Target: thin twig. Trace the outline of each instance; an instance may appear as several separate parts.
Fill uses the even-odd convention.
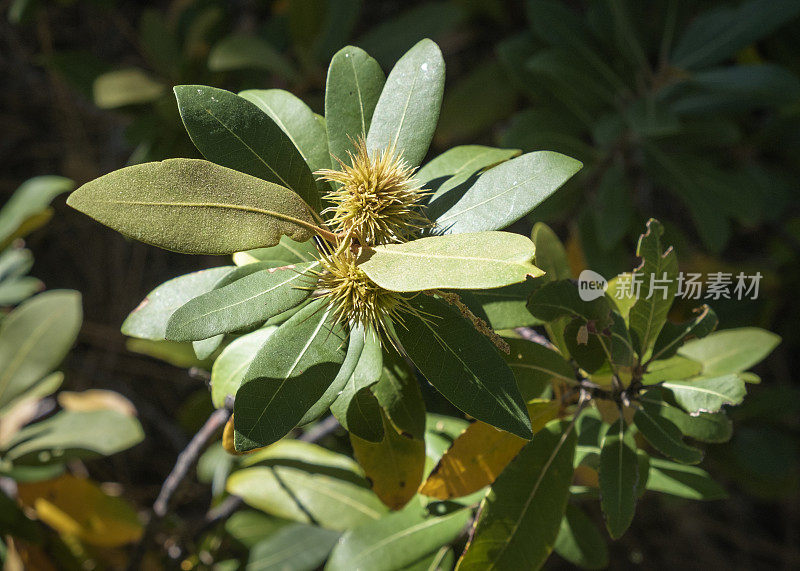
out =
[[[157,524],[163,519],[168,510],[170,500],[190,470],[196,463],[202,451],[210,440],[226,423],[232,414],[231,408],[226,406],[213,412],[202,427],[194,436],[184,450],[180,453],[173,469],[164,482],[159,494],[154,503],[149,518],[139,542],[132,552],[127,568],[132,571],[139,569],[143,557],[156,529]]]

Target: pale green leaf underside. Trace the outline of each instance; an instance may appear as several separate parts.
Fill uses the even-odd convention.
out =
[[[434,289],[490,289],[524,281],[528,276],[537,277],[543,273],[531,263],[534,253],[534,244],[522,235],[502,232],[479,232],[467,234],[428,237],[401,244],[378,246],[368,253],[369,259],[359,265],[375,283],[388,290],[402,292],[410,292]]]

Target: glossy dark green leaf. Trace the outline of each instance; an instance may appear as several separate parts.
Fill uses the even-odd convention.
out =
[[[221,353],[214,362],[211,372],[211,396],[214,406],[219,408],[225,405],[226,397],[235,395],[250,364],[259,350],[277,328],[276,326],[268,326],[240,337],[231,342]]]
[[[582,163],[564,155],[548,151],[537,151],[512,159],[482,173],[453,206],[436,217],[435,224],[440,231],[454,234],[461,233],[503,229],[527,214],[560,187],[582,167]]]
[[[573,458],[577,439],[572,425],[554,420],[537,434],[530,444],[525,446],[515,460],[501,473],[483,502],[471,542],[459,562],[458,569],[462,571],[483,570],[488,568],[509,569],[536,569],[542,565],[554,547],[566,508],[573,471]]]
[[[351,328],[348,338],[348,344],[345,358],[334,379],[319,399],[305,414],[298,424],[302,426],[311,422],[325,414],[338,398],[347,383],[351,380],[354,371],[359,362],[361,354],[364,349],[365,339],[362,327],[356,325]]]
[[[171,340],[179,341],[202,340],[216,335],[238,331],[263,322],[298,305],[311,295],[316,278],[308,272],[317,266],[317,261],[303,264],[291,265],[276,269],[267,269],[258,271],[221,288],[210,291],[192,299],[173,313],[167,324],[166,337]]]
[[[316,526],[297,523],[284,526],[266,539],[256,543],[250,551],[246,570],[251,571],[281,571],[289,569],[293,571],[314,571],[323,563],[339,539],[341,533]]]
[[[656,450],[669,457],[684,464],[698,464],[702,459],[703,455],[702,451],[687,444],[683,440],[681,431],[672,421],[661,415],[660,407],[656,408],[650,403],[642,402],[635,414],[634,421],[641,434]]]
[[[608,550],[605,539],[591,520],[580,508],[573,504],[568,504],[554,547],[554,551],[563,558],[583,569],[605,569],[608,565]]]
[[[299,151],[312,173],[317,170],[331,167],[331,158],[329,152],[325,120],[320,116],[315,114],[301,99],[286,91],[278,89],[248,90],[240,92],[239,96],[252,102],[269,116],[291,140],[294,145]]]
[[[651,458],[649,476],[647,482],[647,489],[653,491],[694,500],[715,500],[724,499],[728,497],[724,489],[712,479],[708,473],[695,466],[688,466],[656,458]]]
[[[717,314],[706,304],[694,310],[697,316],[687,322],[676,324],[666,321],[664,326],[656,341],[651,359],[666,359],[675,355],[687,337],[702,338],[709,334],[716,328],[718,321]]]
[[[57,367],[67,354],[76,340],[82,319],[81,297],[78,292],[70,290],[52,290],[38,295],[28,300],[4,317],[0,325],[0,408],[21,395]]]
[[[354,141],[361,137],[365,138],[369,130],[373,114],[385,82],[385,76],[379,64],[364,51],[354,46],[348,46],[343,48],[333,56],[328,71],[325,95],[325,118],[330,155],[348,163],[347,151],[355,152]]]
[[[624,419],[620,416],[619,420],[609,428],[604,437],[600,455],[599,476],[601,500],[601,507],[605,516],[607,528],[612,539],[621,537],[630,525],[634,517],[638,482],[638,462],[633,434],[627,427]]]
[[[143,242],[171,250],[195,254],[228,254],[244,250],[275,245],[283,234],[301,242],[312,238],[314,217],[309,207],[298,195],[287,188],[203,160],[193,159],[172,159],[161,162],[145,163],[120,169],[87,183],[71,194],[66,203],[121,233]]]
[[[91,458],[110,455],[134,446],[144,439],[144,433],[138,421],[135,417],[113,410],[100,410],[80,411],[64,410],[45,420],[29,425],[16,434],[7,446],[4,458],[20,465],[35,465],[60,464],[76,458]]]
[[[528,309],[536,317],[549,322],[564,317],[576,318],[584,322],[592,322],[596,331],[601,331],[611,325],[613,321],[610,305],[605,297],[600,297],[590,301],[583,301],[580,297],[578,289],[573,283],[567,280],[562,280],[548,283],[532,293],[528,303]]]
[[[349,571],[355,569],[368,569],[372,571],[394,571],[412,563],[451,542],[459,535],[470,517],[470,511],[465,509],[459,510],[443,516],[429,516],[422,505],[416,502],[403,510],[389,515],[377,522],[362,525],[346,532],[334,550],[326,567],[330,571]]]
[[[351,335],[361,335],[364,339],[364,344],[357,363],[350,377],[345,383],[336,399],[331,406],[331,412],[348,431],[365,440],[372,442],[379,442],[383,437],[383,426],[378,402],[368,389],[379,381],[383,369],[381,340],[376,331],[371,328],[364,329],[359,327],[351,330]]]
[[[390,421],[400,434],[409,435],[416,440],[424,440],[425,430],[425,404],[416,377],[405,362],[403,358],[394,351],[386,348],[383,354],[383,368],[379,382],[371,389]]]
[[[287,434],[322,396],[334,378],[344,359],[344,332],[332,316],[331,309],[319,300],[309,304],[282,325],[272,334],[251,363],[236,395],[234,414],[234,440],[237,450],[246,451],[273,443]]]
[[[525,281],[528,276],[537,277],[542,273],[531,261],[534,254],[534,244],[526,237],[508,232],[477,232],[467,234],[427,237],[400,244],[377,245],[365,254],[366,260],[358,265],[375,283],[390,291],[411,292],[433,289],[491,289]]]
[[[666,320],[668,311],[672,305],[677,287],[678,264],[676,255],[672,248],[665,248],[662,243],[663,227],[656,219],[650,219],[647,224],[647,231],[641,235],[637,248],[637,254],[643,263],[633,274],[641,277],[642,292],[629,311],[629,323],[635,348],[641,357],[648,352],[655,342]],[[667,280],[660,282],[655,280]]]
[[[693,340],[686,343],[678,350],[679,355],[702,363],[704,376],[713,376],[744,371],[762,360],[774,350],[781,340],[779,336],[766,330],[753,327],[744,327],[714,332],[702,339]]]
[[[185,126],[196,147],[210,161],[291,189],[318,213],[321,204],[319,194],[311,172],[289,136],[266,114],[253,103],[228,91],[211,87],[194,85],[181,85],[174,88],[179,110]]]
[[[163,283],[148,294],[135,310],[131,312],[122,325],[121,330],[124,335],[145,339],[160,340],[165,339],[167,323],[173,312],[195,297],[212,290],[216,283],[232,270],[234,266],[224,266],[195,272],[178,277]]]
[[[510,353],[505,358],[514,375],[523,398],[526,402],[534,398],[540,398],[545,390],[554,382],[571,384],[576,382],[576,374],[573,368],[558,352],[537,343],[522,339],[510,338],[504,338],[510,348]]]
[[[722,376],[709,378],[704,377],[680,381],[671,381],[662,383],[662,387],[669,390],[678,404],[690,413],[709,412],[717,412],[725,405],[736,405],[741,403],[746,393],[744,380],[738,374],[730,374]]]
[[[444,87],[445,67],[440,49],[432,40],[424,39],[411,48],[394,66],[387,79],[375,108],[367,136],[367,148],[371,152],[392,147],[410,166],[418,166],[427,154],[438,120]]]
[[[431,384],[458,408],[477,419],[524,438],[532,437],[529,418],[512,373],[489,339],[475,329],[472,324],[444,302],[421,294],[411,302],[413,307],[423,315],[425,319],[412,315],[404,316],[405,325],[397,324],[395,328],[397,337],[407,354]]]
[[[530,295],[539,285],[537,281],[527,278],[526,281],[498,288],[468,291],[462,290],[457,293],[461,299],[474,314],[487,322],[491,328],[496,330],[513,329],[519,327],[529,327],[542,324],[542,321],[531,315],[527,308],[527,302]]]
[[[699,413],[695,415],[691,415],[665,401],[660,390],[654,389],[641,395],[640,400],[650,405],[653,413],[663,417],[675,424],[685,436],[704,442],[725,442],[729,440],[732,434],[732,423],[724,412],[713,413]]]

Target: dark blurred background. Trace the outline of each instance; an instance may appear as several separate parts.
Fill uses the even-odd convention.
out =
[[[800,569],[800,506],[798,502],[799,385],[797,380],[800,273],[800,78],[800,1],[597,0],[554,2],[483,0],[415,1],[385,0],[220,1],[202,0],[151,2],[8,0],[0,2],[0,191],[3,203],[27,177],[57,173],[81,183],[130,163],[197,154],[180,123],[170,87],[191,82],[234,90],[277,87],[293,92],[321,114],[327,62],[339,48],[350,43],[366,49],[388,71],[399,56],[421,38],[430,37],[440,44],[448,67],[445,101],[430,157],[460,143],[562,151],[585,162],[584,171],[531,217],[551,224],[566,242],[575,267],[588,266],[608,276],[633,268],[636,238],[650,215],[663,220],[685,271],[763,273],[759,300],[714,302],[722,328],[753,324],[780,333],[785,341],[758,371],[764,380],[733,413],[736,433],[731,443],[709,446],[704,466],[730,491],[731,499],[703,504],[663,497],[645,497],[630,531],[611,547],[612,568]],[[37,259],[33,272],[51,288],[73,288],[83,292],[86,317],[78,346],[67,365],[66,389],[99,387],[117,390],[135,403],[147,434],[145,442],[128,452],[90,465],[96,479],[121,482],[138,506],[150,505],[178,452],[212,408],[203,381],[170,364],[128,350],[118,326],[155,285],[192,270],[227,263],[223,258],[182,256],[132,242],[67,208],[60,196],[52,222],[27,240]],[[183,490],[183,513],[203,512],[208,489],[196,484]],[[550,568],[568,566],[554,554]],[[689,308],[678,304],[674,318]]]

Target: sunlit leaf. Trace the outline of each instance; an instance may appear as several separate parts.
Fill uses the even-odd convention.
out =
[[[137,240],[167,249],[186,253],[225,254],[277,244],[283,234],[301,242],[311,238],[314,218],[309,207],[297,194],[286,188],[231,169],[198,159],[171,159],[161,162],[145,163],[120,169],[89,182],[71,194],[67,203],[102,223]]]

